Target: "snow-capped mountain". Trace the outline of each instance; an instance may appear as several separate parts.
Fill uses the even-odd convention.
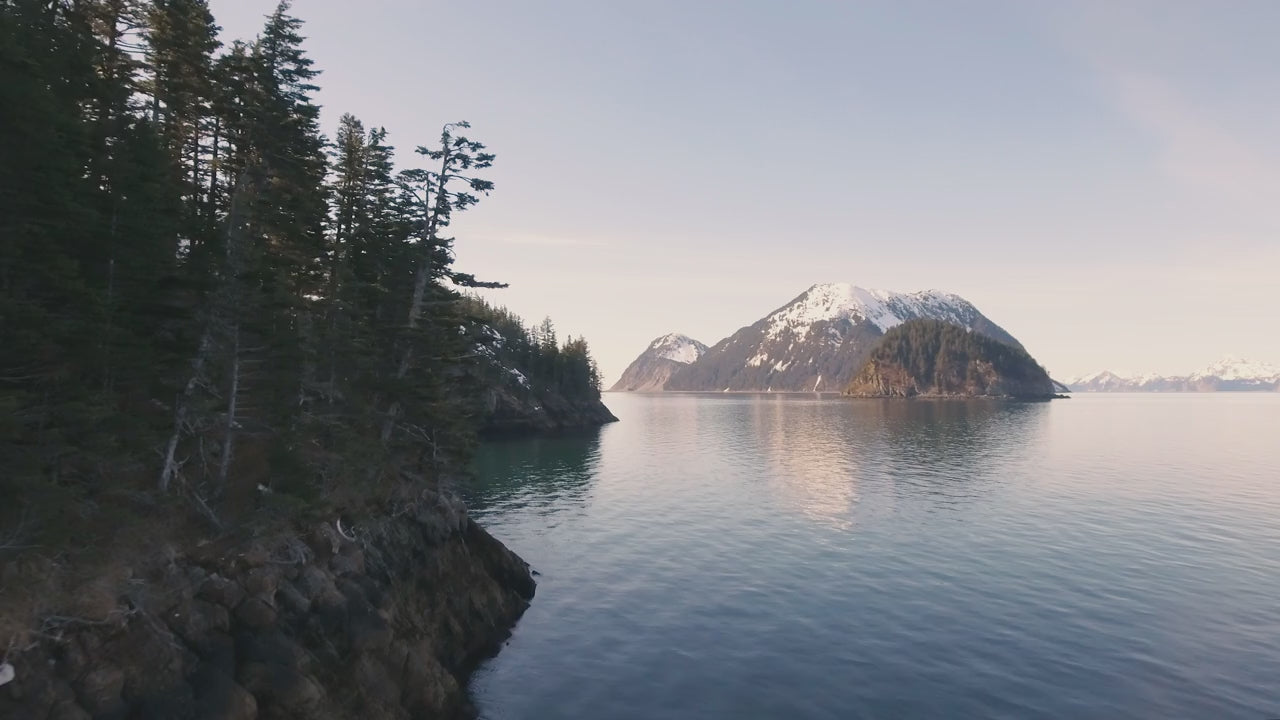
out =
[[[867,358],[873,345],[887,330],[910,319],[929,318],[952,323],[1019,347],[1012,336],[980,313],[971,303],[956,295],[935,290],[911,293],[864,289],[847,283],[815,284],[792,301],[706,350],[697,360],[677,369],[658,389],[694,391],[842,391]]]
[[[1070,380],[1067,384],[1072,391],[1079,392],[1204,392],[1227,391],[1280,391],[1280,366],[1228,356],[1202,370],[1185,375],[1163,376],[1152,374],[1124,376],[1108,371],[1104,371]]]
[[[680,369],[696,361],[708,350],[707,346],[683,334],[673,333],[654,339],[639,357],[629,365],[620,378],[609,391],[647,391],[662,390],[670,377]]]
[[[1112,372],[1103,370],[1086,376],[1069,379],[1066,384],[1070,390],[1087,387],[1094,391],[1122,392],[1131,390],[1136,381],[1136,378],[1123,377]]]
[[[1263,362],[1259,362],[1228,355],[1221,360],[1190,376],[1193,380],[1208,379],[1215,379],[1221,382],[1229,383],[1236,382],[1270,384],[1280,383],[1280,365]]]

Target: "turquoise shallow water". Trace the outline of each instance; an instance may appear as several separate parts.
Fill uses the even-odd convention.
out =
[[[540,572],[538,595],[504,650],[479,670],[471,687],[483,717],[493,720],[576,718],[1280,718],[1280,394],[1081,396],[1051,403],[915,402],[765,395],[606,395],[606,403],[623,421],[587,435],[489,444],[480,453],[468,498],[476,518]]]

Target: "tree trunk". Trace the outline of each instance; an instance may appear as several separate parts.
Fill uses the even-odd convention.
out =
[[[237,406],[240,383],[240,332],[238,322],[232,329],[231,372],[223,445],[217,484],[214,494],[215,498],[225,492],[229,470],[233,457]]]
[[[180,466],[176,461],[175,454],[186,424],[191,400],[204,372],[214,348],[213,337],[221,312],[234,311],[234,305],[218,298],[225,298],[235,290],[227,284],[240,282],[236,266],[236,239],[240,232],[242,208],[249,185],[250,170],[246,169],[239,178],[232,196],[227,222],[225,259],[227,274],[220,292],[215,293],[206,324],[192,366],[192,373],[175,403],[174,416],[174,428],[166,447],[159,485],[160,491],[166,491]],[[238,384],[238,320],[233,324],[237,346],[236,356],[233,360],[236,365],[234,380]],[[237,302],[239,297],[233,297],[231,302]]]
[[[452,158],[448,144],[446,142],[437,179],[434,205],[429,206],[422,238],[423,255],[418,267],[408,315],[408,326],[410,333],[417,328],[424,304],[426,287],[432,276],[430,249],[435,245],[440,216],[443,211],[448,171]],[[384,444],[389,441],[401,408],[399,401],[393,401],[388,411],[381,435],[381,439]],[[395,380],[404,380],[412,363],[412,345],[411,340],[403,354],[395,375]],[[429,202],[429,198],[424,198],[424,205]]]
[[[219,149],[221,125],[220,118],[215,115],[211,146],[211,158],[209,166],[209,187],[206,205],[206,222],[210,224],[206,227],[212,227],[216,217],[219,161]]]
[[[212,323],[208,323],[202,337],[193,364],[192,373],[175,403],[174,416],[174,429],[167,443],[164,455],[164,462],[159,481],[159,489],[163,492],[167,491],[180,466],[176,460],[175,453],[186,423],[190,401],[203,374],[207,359],[212,349]]]

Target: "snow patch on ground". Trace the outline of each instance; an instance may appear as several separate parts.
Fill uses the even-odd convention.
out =
[[[504,347],[505,342],[505,337],[499,333],[490,326],[486,325],[481,325],[479,329],[481,335],[488,339],[489,343],[498,348]]]

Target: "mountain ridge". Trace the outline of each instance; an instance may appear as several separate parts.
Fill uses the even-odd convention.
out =
[[[663,389],[669,378],[685,366],[697,361],[708,349],[706,345],[686,335],[679,333],[669,333],[652,340],[644,352],[629,365],[614,385],[610,387],[610,392],[634,391],[643,392]]]
[[[873,346],[888,330],[908,320],[923,318],[948,322],[1021,349],[1021,344],[1010,334],[980,312],[971,302],[956,294],[938,290],[907,292],[863,288],[849,283],[817,283],[762,318],[714,344],[693,361],[670,369],[670,375],[660,383],[651,382],[644,390],[682,391],[799,392],[842,391],[869,355]],[[620,381],[611,390],[620,391],[631,389],[634,384]]]
[[[1162,375],[1151,373],[1136,375],[1124,375],[1107,370],[1069,379],[1066,384],[1074,392],[1208,392],[1241,391],[1280,391],[1280,365],[1228,355],[1201,370],[1181,375]]]

